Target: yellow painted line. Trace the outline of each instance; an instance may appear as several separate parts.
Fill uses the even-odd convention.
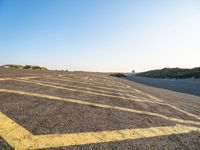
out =
[[[119,86],[115,84],[110,84],[113,85],[118,88],[125,89],[127,91],[128,90],[134,90],[136,92],[145,96],[149,96],[148,97],[158,101],[163,102],[162,100],[155,97],[149,94],[143,92],[139,90],[129,86],[130,85],[122,84],[119,82],[118,83],[122,85]],[[65,77],[61,75],[62,76],[58,76],[63,78],[60,79],[66,79],[71,80],[65,76]],[[94,82],[88,82],[92,84],[95,82],[93,81]],[[72,78],[71,81],[74,81]],[[106,82],[104,85],[105,87]],[[77,79],[76,77],[75,79]],[[86,83],[88,83],[87,81]],[[132,91],[128,91],[130,92]],[[128,88],[125,88],[126,87]]]
[[[164,101],[151,95],[147,93],[145,93],[137,89],[133,89],[136,91],[134,92],[141,93],[143,95],[149,96],[148,97],[161,102],[165,102]],[[131,86],[130,88],[132,88]]]
[[[0,78],[0,81],[3,81],[15,79],[28,79],[39,78],[36,76],[29,76],[31,77],[28,76],[26,77],[14,77],[4,78]]]
[[[1,79],[8,80],[13,80],[22,82],[26,82],[35,84],[43,86],[46,86],[59,89],[68,90],[80,92],[84,92],[86,93],[98,95],[110,97],[114,98],[118,98],[128,100],[134,101],[138,101],[142,102],[141,101],[149,103],[153,103],[161,105],[164,105],[172,108],[187,115],[195,118],[199,120],[200,120],[200,117],[198,116],[183,110],[182,110],[179,108],[170,104],[163,103],[151,101],[149,100],[142,100],[142,98],[138,99],[139,98],[132,99],[124,97],[111,95],[101,93],[97,93],[88,91],[85,91],[73,89],[62,87],[60,87],[52,85],[45,84],[37,82],[34,82],[16,79],[8,78],[10,79],[4,78]],[[36,77],[31,77],[34,78],[38,78]],[[25,79],[27,78],[26,76]]]
[[[105,84],[99,84],[100,81],[101,83],[101,79],[98,83],[96,82],[92,82],[82,81],[70,78],[56,78],[48,76],[44,77],[50,79],[55,80],[64,81],[76,83],[79,83],[87,85],[92,85],[94,87],[103,89],[108,90],[116,90],[117,89],[118,91],[118,88],[125,90],[127,90],[127,88],[121,87],[123,88],[119,87],[110,86],[112,87],[110,87],[106,86],[106,82]],[[130,92],[132,91],[127,91]],[[134,90],[133,88],[132,90]],[[121,91],[120,89],[119,91]],[[97,85],[94,85],[95,84]]]
[[[57,77],[61,77],[61,79],[69,79],[73,80],[74,79],[79,79],[77,80],[82,81],[83,78],[86,82],[87,79],[87,83],[89,83],[93,84],[95,82],[93,81],[99,82],[99,80],[104,82],[105,83],[100,85],[105,86],[105,84],[113,85],[115,87],[125,89],[127,90],[128,87],[129,89],[132,88],[133,90],[137,90],[132,87],[124,83],[122,83],[118,81],[114,80],[114,84],[112,79],[111,81],[109,78],[111,76],[106,77],[108,78],[102,77],[97,78],[99,79],[94,79],[97,77],[90,77],[84,78],[86,77],[82,78],[78,77],[72,78],[67,77],[67,76],[60,75]],[[74,77],[73,74],[72,77]],[[116,83],[118,84],[115,84]],[[141,94],[141,91],[140,92]]]
[[[104,86],[106,85],[104,84],[108,84],[114,87],[116,87],[123,88],[127,86],[128,85],[123,84],[120,82],[114,80],[114,82],[113,84],[113,80],[108,79],[108,77],[106,78],[100,78],[96,79],[93,77],[82,77],[84,78],[76,77],[71,77],[73,78],[69,77],[71,78],[64,76],[66,77],[62,76],[58,76],[62,79],[74,79],[80,81],[81,81],[85,80],[83,81],[89,83],[94,84],[92,83],[97,82],[101,81],[101,82],[97,84]]]
[[[11,78],[0,78],[0,81],[3,81],[13,79]]]
[[[53,78],[50,76],[46,76],[42,77],[36,76],[26,76],[24,77],[16,77],[4,78],[0,78],[0,81],[2,81],[16,79],[20,79],[24,80],[29,79],[39,78],[43,78],[47,77],[48,78]],[[89,90],[93,89],[92,90],[94,91],[95,90],[100,92],[109,93],[111,94],[115,92],[110,91],[106,90],[108,91],[95,89],[90,88],[84,88]],[[147,94],[145,95],[148,96],[154,100],[158,101],[162,101],[161,102],[163,101]],[[123,95],[134,98],[138,98],[138,97],[130,95],[131,94],[126,94],[124,93]],[[139,93],[144,95],[146,94],[138,90],[134,89],[132,90],[135,90],[136,92],[140,92]],[[73,86],[75,87],[79,88],[83,88],[85,87],[79,87],[81,86],[77,87],[79,86]],[[116,91],[118,92],[123,93],[123,91],[119,90]],[[117,90],[116,89],[108,88],[111,89],[115,91]],[[98,88],[103,88],[101,87],[95,86]],[[76,81],[72,80],[70,81],[74,82]],[[60,84],[58,83],[53,83],[56,84]],[[144,99],[142,98],[140,97],[140,99]],[[72,85],[70,85],[71,86],[72,88]],[[127,91],[130,92],[132,91]],[[54,79],[56,79],[55,77]]]
[[[118,90],[120,93],[124,91],[131,93],[130,92],[132,93],[131,89],[132,91],[133,89],[133,91],[138,93],[142,95],[143,96],[147,96],[147,97],[160,102],[162,102],[164,101],[151,95],[147,93],[145,93],[128,85],[124,84],[120,84],[123,86],[117,86],[115,83],[114,85],[115,87],[123,89],[122,91],[120,90]],[[62,79],[67,79],[70,80],[68,78],[64,78]],[[89,82],[92,84],[93,84],[93,82]],[[109,88],[111,87],[107,87],[105,88]],[[115,89],[114,89],[115,91],[117,90]],[[72,79],[71,81],[73,81]],[[96,87],[98,87],[97,85]],[[112,89],[113,91],[113,88]]]
[[[49,85],[58,85],[64,87],[68,86],[67,87],[77,88],[83,90],[88,90],[92,92],[94,91],[95,92],[100,92],[102,93],[96,93],[98,94],[112,94],[110,95],[113,96],[119,96],[121,95],[112,95],[113,94],[119,94],[115,92],[101,90],[92,88],[84,87],[80,86],[68,85],[59,83],[46,81],[32,80],[27,80],[35,83],[49,84],[47,85],[51,84]],[[122,96],[127,96],[127,98],[132,98],[137,99],[146,100],[145,98],[141,97],[134,96],[132,95],[128,95],[123,93],[119,93],[123,95]],[[97,94],[95,93],[93,93],[95,94]]]
[[[31,146],[32,142],[32,134],[28,131],[12,120],[2,113],[0,111],[0,137],[1,137],[11,146],[17,150],[21,150],[26,149],[26,148]]]
[[[175,125],[177,126],[156,127],[147,128],[133,129],[118,130],[110,131],[94,132],[82,133],[62,134],[58,134],[46,135],[36,136],[34,141],[35,145],[34,145],[33,149],[46,148],[70,146],[101,143],[108,142],[113,142],[127,140],[131,140],[149,138],[155,137],[172,135],[179,134],[184,134],[192,132],[200,132],[200,128],[187,126],[179,125]]]
[[[93,92],[92,91],[88,91],[75,89],[64,87],[52,85],[39,82],[34,81],[26,80],[12,79],[12,80],[20,82],[24,82],[38,85],[43,86],[54,88],[59,89],[72,91],[85,93],[89,94],[102,96],[106,97],[115,98],[126,100],[135,101],[144,102],[155,103],[152,101],[148,100],[137,97],[133,98],[131,98],[119,96],[106,94]]]
[[[163,104],[171,108],[183,113],[187,115],[195,118],[199,120],[200,120],[200,117],[198,116],[183,110],[173,105],[166,103]],[[154,98],[152,99],[158,99],[150,95],[147,96]],[[138,92],[140,92],[139,89]]]
[[[20,80],[16,79],[8,78],[0,78],[0,79],[5,80],[14,80],[22,82],[26,82],[35,84],[43,86],[46,86],[59,89],[68,90],[81,92],[85,92],[86,93],[98,95],[110,97],[124,99],[134,101],[138,101],[142,102],[141,101],[149,103],[159,104],[160,105],[164,105],[176,110],[183,113],[187,115],[195,118],[199,120],[200,120],[200,117],[198,116],[183,110],[177,107],[170,104],[157,102],[152,101],[143,99],[142,98],[138,99],[137,97],[134,99],[127,98],[125,97],[110,95],[101,93],[97,93],[88,91],[77,90],[68,88],[60,87],[46,84],[33,82],[29,81]],[[38,78],[34,76],[35,77],[21,77],[26,79],[31,78]],[[150,94],[149,96],[151,96]]]
[[[69,102],[83,105],[94,106],[102,108],[111,109],[122,111],[135,113],[140,114],[152,116],[161,118],[169,121],[181,123],[187,124],[200,125],[200,122],[189,120],[180,119],[172,117],[170,117],[163,115],[151,112],[138,110],[134,109],[127,108],[115,106],[109,105],[107,105],[95,103],[84,101],[73,99],[67,98],[63,98],[55,96],[34,93],[21,91],[13,90],[4,89],[0,89],[0,92],[5,93],[10,93],[24,95],[38,97],[53,100],[65,101]]]
[[[119,89],[127,90],[127,85],[119,85],[113,84],[109,82],[104,82],[102,85],[102,82],[99,78],[99,81],[91,82],[87,80],[87,81],[78,80],[74,79],[76,80],[73,79],[64,77],[65,78],[62,77],[58,79],[61,80],[66,81],[64,80],[69,81],[74,81],[78,83],[86,84],[90,84],[94,85],[94,83],[98,83],[95,85],[102,88],[102,87],[106,89],[121,88]],[[112,86],[110,87],[106,87],[104,86],[108,84]],[[56,79],[55,77],[54,79]],[[132,90],[134,90],[133,88]]]
[[[17,79],[31,79],[38,78],[38,76],[29,76],[25,77],[17,77]]]
[[[98,82],[96,85],[94,85],[96,82],[91,83],[93,82],[88,82],[80,81],[72,79],[66,78],[59,78],[47,77],[47,78],[55,80],[66,81],[77,83],[79,83],[88,85],[88,84],[93,86],[94,87],[95,87],[108,90],[112,90],[120,87],[114,87],[116,88],[112,87],[108,87],[104,86],[107,84],[101,85],[100,86]],[[127,90],[126,87],[125,90]],[[130,92],[129,90],[128,92]]]
[[[113,130],[109,131],[91,132],[80,133],[60,134],[38,135],[34,135],[27,130],[22,127],[18,124],[2,113],[0,111],[0,118],[1,122],[0,127],[0,137],[1,137],[16,150],[41,149],[39,148],[54,148],[59,147],[80,145],[91,144],[110,142],[114,142],[126,140],[131,140],[149,138],[163,136],[173,135],[180,134],[184,134],[194,132],[200,132],[200,128],[196,127],[180,125],[172,126],[157,127],[143,128],[133,129]]]
[[[0,78],[0,81],[8,80],[15,79],[13,78],[18,79],[23,79],[27,80],[25,79],[41,78],[46,78],[58,80],[60,79],[49,77],[51,76],[38,77],[40,76],[29,76],[27,77],[22,77],[6,78]],[[142,92],[138,90],[133,88],[133,89],[130,90],[134,90],[134,91],[139,93],[144,96],[147,96],[152,99],[158,101],[163,102],[163,101],[148,94]],[[94,86],[92,87],[94,87],[102,89],[106,89],[108,92],[108,90],[112,90],[122,93],[122,92],[124,93],[124,89],[123,91],[116,89],[108,87]],[[72,80],[68,80],[66,81],[75,82],[82,83],[87,85],[87,83],[83,82],[76,81]],[[128,91],[126,90],[125,92],[129,92],[129,93],[133,91]],[[126,96],[132,97],[134,96],[128,95]],[[140,99],[142,99],[141,97]]]
[[[84,92],[86,93],[93,94],[97,95],[110,97],[114,98],[118,98],[128,100],[134,101],[145,102],[150,103],[157,104],[170,107],[171,108],[175,110],[185,114],[192,117],[197,119],[200,120],[200,117],[196,115],[183,110],[177,107],[170,104],[159,102],[148,100],[136,98],[132,99],[124,97],[112,95],[105,94],[101,93],[97,93],[88,91],[84,91],[80,90],[72,89],[64,87],[57,86],[46,84],[39,82],[33,81],[35,82],[31,81],[23,80],[12,79],[16,81],[17,81],[30,83],[35,84],[42,86],[44,86],[60,89],[64,90],[68,90],[80,92]]]
[[[94,83],[90,83],[74,80],[69,79],[65,79],[57,78],[47,77],[47,78],[55,80],[65,81],[75,83],[79,83],[87,85],[89,84],[93,86],[94,87],[103,89],[108,90],[112,90],[116,91],[117,90],[119,92],[123,92],[117,88],[123,89],[123,91],[130,92],[128,93],[132,92],[132,90],[141,94],[144,96],[148,96],[148,97],[153,99],[154,100],[158,101],[163,102],[163,101],[148,94],[142,92],[138,90],[131,87],[129,89],[125,88],[117,87],[116,88],[112,87],[105,87],[105,84],[104,86],[94,85]]]

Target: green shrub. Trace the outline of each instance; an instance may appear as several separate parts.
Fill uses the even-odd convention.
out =
[[[110,74],[110,76],[119,77],[128,77],[124,74],[120,73],[113,73],[115,74]]]
[[[31,66],[30,65],[26,65],[22,68],[25,69],[31,69]]]

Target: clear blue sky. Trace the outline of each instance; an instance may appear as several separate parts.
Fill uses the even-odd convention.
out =
[[[76,70],[99,71],[130,71],[134,69],[137,71],[141,71],[158,68],[169,67],[190,67],[200,66],[200,0],[0,0],[0,65],[7,64],[26,64],[46,66],[50,69],[63,69]]]

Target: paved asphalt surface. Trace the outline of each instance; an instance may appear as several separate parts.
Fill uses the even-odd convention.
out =
[[[0,150],[15,149],[19,150],[28,149],[55,149],[78,150],[105,149],[112,150],[153,149],[200,149],[200,97],[187,94],[183,94],[167,90],[150,87],[134,82],[99,73],[79,72],[45,71],[22,70],[14,69],[0,69]]]
[[[176,79],[157,79],[144,77],[134,76],[131,76],[127,77],[128,80],[133,81],[147,85],[160,88],[166,89],[178,92],[200,96],[200,79]]]

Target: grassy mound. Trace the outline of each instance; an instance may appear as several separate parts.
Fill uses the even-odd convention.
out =
[[[9,64],[1,66],[4,68],[11,68],[20,69],[24,69],[37,70],[49,70],[47,68],[39,66],[25,65],[26,66],[12,64]]]
[[[18,69],[16,68],[22,69],[24,67],[21,65],[9,64],[8,65],[4,65],[1,67],[6,68],[15,68]]]
[[[200,78],[200,67],[196,67],[198,68],[187,69],[177,68],[166,68],[159,70],[153,70],[149,71],[136,74],[138,76],[148,77],[155,78],[174,78],[178,79],[185,78]]]

